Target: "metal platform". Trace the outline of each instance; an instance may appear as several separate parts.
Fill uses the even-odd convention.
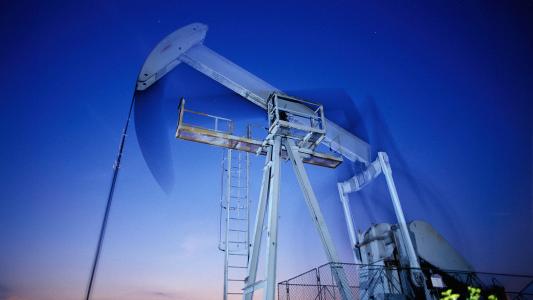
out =
[[[229,119],[185,109],[185,99],[181,99],[179,107],[179,116],[176,133],[176,138],[203,143],[216,146],[263,155],[267,154],[266,146],[264,141],[233,135],[233,122]],[[314,151],[302,149],[300,152],[303,158],[303,162],[324,167],[335,168],[342,162],[342,158],[340,157]],[[197,121],[200,117],[204,122],[186,122],[185,118],[193,114]],[[286,149],[282,149],[282,159],[288,159],[288,155]],[[208,124],[204,124],[206,120]]]

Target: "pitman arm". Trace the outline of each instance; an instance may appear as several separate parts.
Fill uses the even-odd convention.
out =
[[[367,169],[344,182],[338,183],[339,196],[342,204],[349,233],[353,252],[356,263],[361,263],[357,255],[356,246],[358,242],[355,230],[355,226],[349,204],[348,194],[360,190],[381,174],[383,174],[386,180],[387,186],[401,233],[402,241],[405,246],[409,263],[409,267],[412,268],[411,275],[414,281],[418,285],[423,286],[426,293],[426,298],[431,299],[426,288],[423,280],[423,276],[420,271],[420,265],[407,225],[395,184],[392,175],[392,171],[388,156],[385,152],[379,152],[376,160],[369,165]]]
[[[360,173],[356,174],[351,178],[344,182],[338,183],[339,185],[340,192],[347,194],[359,191],[371,182],[382,173],[382,166],[379,160],[377,159],[368,166],[365,170]]]
[[[166,37],[153,49],[144,64],[137,81],[137,90],[141,91],[146,89],[182,62],[185,63],[257,105],[265,109],[268,97],[274,92],[280,92],[280,90],[223,57],[207,47],[203,43],[208,29],[206,25],[198,23],[193,23],[177,30]],[[342,155],[351,161],[359,161],[365,164],[370,164],[370,148],[368,144],[331,121],[326,120],[326,135],[323,143],[336,152]],[[295,110],[309,110],[306,106],[296,104]]]

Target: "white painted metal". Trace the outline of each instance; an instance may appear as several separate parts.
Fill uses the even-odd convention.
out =
[[[348,195],[345,194],[342,189],[342,184],[338,183],[337,185],[341,203],[342,203],[344,214],[349,235],[351,245],[351,249],[354,257],[354,262],[359,265],[361,262],[358,256],[357,252],[357,248],[358,240],[356,234],[356,229],[353,223],[352,218],[351,208],[350,210]]]
[[[197,45],[182,55],[181,60],[202,73],[211,78],[264,109],[266,109],[266,105],[268,98],[272,93],[281,91],[235,64],[203,45]],[[326,124],[327,132],[325,136],[324,143],[334,151],[335,151],[352,161],[360,161],[366,164],[370,162],[370,148],[368,144],[331,121],[326,119]],[[298,104],[296,109],[300,109],[305,111],[310,109]]]
[[[356,174],[351,178],[344,182],[340,182],[336,185],[338,186],[339,197],[342,204],[345,219],[348,230],[352,250],[354,257],[354,261],[356,264],[363,263],[368,263],[365,255],[358,256],[359,251],[357,247],[359,240],[356,228],[353,222],[353,215],[349,203],[349,195],[350,193],[359,191],[371,182],[378,176],[381,174],[381,164],[379,159],[368,165],[367,169],[358,174]]]
[[[202,44],[208,27],[198,22],[179,29],[165,38],[156,46],[147,59],[139,75],[137,86],[137,90],[144,90],[154,83],[180,63],[184,62],[199,71],[237,93],[252,102],[265,109],[268,97],[274,92],[280,92],[276,88],[216,53]],[[339,192],[344,205],[342,198],[347,193],[361,188],[382,172],[384,173],[407,250],[411,268],[417,268],[419,264],[405,222],[403,213],[394,183],[387,155],[381,151],[378,155],[380,169],[373,163],[363,176],[364,182],[354,177],[358,181],[352,181],[353,187],[348,181],[339,185]],[[325,120],[327,131],[323,143],[342,155],[352,161],[360,161],[368,165],[370,161],[370,148],[368,144],[329,120]],[[301,160],[295,159],[301,155],[288,144],[288,149],[295,171],[299,173],[298,178],[309,206],[318,209],[318,204],[312,192]],[[269,238],[275,238],[277,233],[277,218],[272,218],[272,213],[277,214],[277,195],[276,204],[269,203],[269,230],[275,230],[270,232]],[[320,227],[325,224],[318,223],[319,230],[329,258],[333,261],[337,261],[333,245]],[[273,248],[269,243],[269,265],[274,261],[274,271],[275,263],[276,248],[275,242]],[[249,277],[247,281],[249,287],[255,285],[255,279],[256,267],[249,266],[250,274],[254,273],[254,278]],[[261,244],[255,240],[261,236],[256,223],[253,250]],[[339,286],[349,292],[348,284],[342,280],[342,275],[337,274],[340,281]],[[356,241],[352,223],[349,227],[351,242]],[[276,283],[267,282],[267,294],[272,295],[271,285]],[[345,209],[345,217],[351,221],[351,212]],[[271,160],[279,160],[279,154],[271,155]],[[277,189],[279,176],[274,176]],[[272,178],[269,178],[269,185],[272,189]],[[270,189],[268,199],[273,196]]]
[[[207,32],[207,26],[199,23],[193,23],[177,30],[167,36],[155,46],[147,58],[139,74],[137,82],[137,90],[145,90],[162,77],[174,68],[181,62],[179,57],[193,46],[202,43]]]
[[[443,270],[462,270],[471,272],[475,272],[473,268],[463,256],[452,247],[445,238],[438,233],[429,223],[422,221],[413,221],[408,224],[410,232],[413,234],[417,255],[434,266]]]
[[[332,268],[333,276],[339,288],[339,291],[343,300],[347,300],[354,299],[345,274],[342,267],[335,267],[335,263],[340,263],[339,259],[328,229],[320,209],[319,205],[306,172],[301,158],[298,149],[293,140],[288,139],[284,144],[288,153],[295,173],[313,221],[319,234],[329,262],[333,263]]]
[[[185,99],[182,99],[178,111],[179,118],[176,130],[176,138],[203,143],[235,150],[262,155],[267,155],[267,144],[268,138],[261,140],[252,139],[250,134],[248,137],[238,136],[233,134],[233,121],[229,119],[190,110],[185,108]],[[316,151],[309,148],[300,147],[300,150],[304,159],[304,163],[333,168],[337,167],[343,160],[337,156]],[[317,136],[315,131],[309,138],[305,144],[309,146],[316,144],[317,140],[323,138],[323,133]],[[190,122],[185,122],[184,119],[191,119],[196,121]],[[283,152],[283,160],[288,155]],[[205,122],[199,122],[198,118],[203,119]]]
[[[390,166],[389,159],[385,152],[379,152],[376,160],[369,165],[367,169],[344,182],[338,183],[339,195],[343,204],[344,213],[346,221],[350,234],[351,243],[353,244],[352,230],[355,228],[352,221],[352,215],[347,198],[348,193],[358,191],[367,185],[382,173],[385,177],[400,230],[401,234],[401,242],[404,246],[407,253],[407,258],[410,268],[412,268],[411,274],[414,281],[425,289],[427,299],[430,299],[429,293],[424,283],[423,274],[419,271],[420,267],[419,261],[415,251],[411,237],[408,231],[403,211],[392,175],[392,170]],[[356,257],[354,262],[358,263],[361,261]],[[364,263],[369,263],[363,256],[362,258]]]
[[[270,140],[272,145],[269,148],[265,164],[261,189],[259,204],[254,232],[254,239],[251,252],[250,260],[243,299],[252,300],[254,291],[260,288],[265,288],[264,295],[264,299],[269,300],[275,299],[276,283],[277,247],[278,221],[279,188],[280,184],[281,142],[281,136],[277,136]],[[268,209],[267,213],[268,219],[266,230],[267,235],[266,240],[266,256],[265,260],[266,274],[264,281],[256,282],[258,262],[265,214],[268,203]]]
[[[392,175],[392,171],[390,167],[388,156],[385,152],[378,152],[378,158],[380,162],[384,176],[385,176],[389,192],[393,205],[396,217],[403,237],[403,241],[409,258],[410,268],[420,268],[420,265],[418,261],[410,235],[408,231],[403,211],[395,185]]]
[[[310,125],[311,127],[300,126],[300,130],[316,135],[314,138],[308,138],[308,134],[304,133],[292,134],[291,130],[296,125],[291,121],[297,116],[301,116],[301,111],[295,111],[284,102],[284,96],[279,96],[274,93],[269,99],[269,134],[263,143],[269,150],[263,176],[263,184],[261,189],[260,204],[256,222],[251,260],[249,270],[249,275],[246,281],[247,285],[244,290],[245,294],[244,300],[252,299],[253,293],[259,286],[264,287],[264,300],[275,300],[276,282],[277,248],[279,189],[280,183],[280,163],[284,150],[292,164],[310,213],[319,234],[329,261],[333,264],[332,275],[338,287],[343,300],[354,299],[343,268],[339,263],[338,256],[310,182],[303,164],[302,150],[310,150],[304,147],[314,147],[312,140],[316,141],[323,137],[325,133],[321,126]],[[266,259],[265,263],[266,273],[265,281],[256,282],[257,264],[257,257],[260,251],[261,225],[265,221],[262,217],[266,198],[268,198],[268,217],[266,245]],[[314,124],[323,124],[324,119],[321,105],[317,105],[317,108],[310,117]],[[287,100],[298,102],[298,99]],[[281,103],[282,107],[278,107]]]
[[[385,176],[390,195],[392,200],[395,212],[403,239],[402,239],[408,255],[410,266],[412,268],[411,273],[412,278],[415,283],[423,288],[425,292],[426,299],[432,299],[432,298],[425,284],[424,276],[420,269],[420,264],[414,248],[412,240],[408,230],[403,211],[392,175],[392,170],[389,163],[388,155],[384,152],[378,152],[378,158],[380,162],[382,171]]]
[[[223,300],[227,300],[228,296],[228,272],[229,258],[230,246],[228,242],[228,238],[229,222],[231,215],[231,208],[230,210],[231,202],[231,173],[232,157],[231,152],[233,150],[229,149],[226,151],[227,155],[227,169],[225,173],[227,177],[226,182],[226,196],[225,194],[226,199],[225,203],[226,209],[226,223],[224,241],[225,250],[224,252],[225,256],[224,265],[224,273],[223,296]]]
[[[245,286],[243,299],[248,300],[252,299],[254,290],[257,289],[256,282],[258,265],[264,222],[265,213],[267,205],[269,192],[269,185],[272,167],[272,154],[273,156],[272,146],[269,146],[267,152],[264,169],[263,170],[263,177],[262,182],[256,215],[252,242],[250,246],[251,250],[250,249],[251,254],[249,258],[248,269],[248,275],[245,280]]]
[[[281,171],[280,173],[281,149],[281,136],[276,136],[274,139],[272,162],[272,169],[269,186],[268,217],[266,245],[266,260],[265,264],[266,268],[266,286],[264,294],[264,300],[275,300],[276,284],[277,249],[278,223],[279,191]]]
[[[351,178],[341,184],[341,188],[343,193],[348,194],[352,192],[356,192],[360,190],[373,181],[377,177],[382,173],[382,168],[379,159],[377,159],[369,165],[365,170],[358,174],[356,174]]]
[[[248,267],[249,245],[249,209],[248,186],[248,167],[249,153],[230,149],[226,149],[222,165],[223,171],[223,195],[221,201],[221,211],[225,216],[220,222],[221,233],[223,230],[223,236],[220,237],[219,248],[224,251],[224,273],[223,300],[236,298],[231,296],[241,296],[245,281],[244,272]]]
[[[392,175],[392,172],[387,154],[384,152],[379,152],[378,157],[367,169],[360,174],[357,174],[348,180],[339,184],[339,193],[344,209],[346,221],[349,227],[353,228],[352,215],[348,205],[344,205],[348,193],[358,191],[368,184],[380,174],[384,174],[392,201],[396,217],[402,233],[404,244],[406,245],[410,267],[415,268],[420,268],[410,236],[408,233],[404,215],[397,192]]]
[[[179,58],[183,62],[212,79],[240,95],[246,99],[266,110],[266,100],[272,92],[279,91],[278,89],[220,55],[203,44],[198,44],[190,49]]]
[[[137,86],[138,91],[146,89],[175,67],[181,62],[185,63],[240,95],[266,110],[267,98],[274,92],[280,92],[278,89],[203,45],[207,29],[206,25],[198,23],[193,23],[172,33],[160,42],[150,54],[144,64],[138,79]],[[368,144],[331,121],[326,120],[327,132],[323,142],[327,146],[352,161],[360,161],[366,164],[370,163],[370,148]],[[305,109],[305,106],[299,106],[300,109]]]

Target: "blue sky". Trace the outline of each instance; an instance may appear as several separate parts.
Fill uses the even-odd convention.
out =
[[[506,3],[448,1],[391,3],[316,2],[213,3],[205,2],[29,2],[21,1],[1,3],[0,92],[0,132],[2,137],[0,179],[0,299],[80,299],[84,291],[111,174],[111,169],[138,69],[153,46],[167,34],[191,22],[201,22],[210,26],[205,44],[279,88],[325,103],[327,115],[370,142],[374,151],[388,151],[407,219],[429,220],[479,271],[532,273],[533,231],[532,120],[533,72],[532,2],[510,1]],[[209,299],[219,296],[222,282],[222,255],[216,250],[220,149],[171,138],[178,96],[186,96],[192,107],[233,118],[242,124],[261,121],[261,112],[186,66],[179,66],[159,85],[165,128],[163,137],[170,148],[174,173],[174,191],[167,195],[157,185],[144,161],[135,132],[131,127],[96,284],[96,299]],[[289,164],[282,170],[279,279],[288,278],[326,261]],[[308,170],[342,259],[350,261],[349,244],[335,183],[350,177],[351,167],[347,162],[334,171],[309,166]],[[383,179],[351,199],[358,226],[362,229],[373,223],[394,221]],[[257,196],[262,158],[254,158],[252,189]]]

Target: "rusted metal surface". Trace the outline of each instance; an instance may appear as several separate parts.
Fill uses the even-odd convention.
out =
[[[263,141],[256,140],[224,133],[212,130],[197,127],[185,124],[180,119],[176,133],[176,138],[203,143],[216,146],[263,155],[266,155],[266,151],[262,145]],[[310,152],[302,152],[303,160],[305,163],[332,168],[336,168],[342,161],[342,158],[318,152],[308,151]],[[285,149],[282,149],[282,159],[288,159],[288,155]]]
[[[191,141],[198,142],[221,147],[263,155],[266,155],[266,142],[249,138],[238,136],[231,134],[233,127],[233,122],[229,119],[185,109],[185,99],[181,99],[178,111],[178,121],[176,133],[176,138]],[[331,168],[336,168],[342,162],[342,158],[335,156],[310,150],[301,149],[300,152],[304,163]],[[192,124],[184,123],[184,116],[186,113],[199,115],[217,120],[223,120],[229,123],[229,131],[222,131],[217,128],[211,129]],[[286,149],[283,148],[281,158],[285,160],[289,158]]]

